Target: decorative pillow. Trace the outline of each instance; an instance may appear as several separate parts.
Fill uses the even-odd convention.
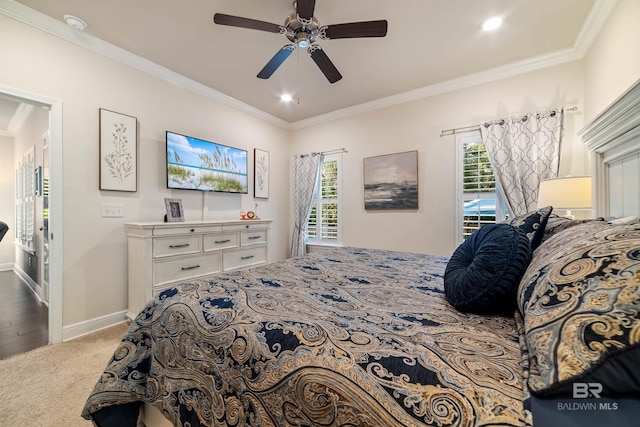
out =
[[[535,250],[541,242],[546,224],[553,208],[548,206],[513,218],[503,223],[522,229],[531,242],[531,250]]]
[[[505,224],[489,224],[475,232],[456,249],[447,264],[444,277],[444,286],[446,299],[458,310],[478,314],[513,314],[516,304],[516,293],[519,282],[531,259],[530,241],[521,229]]]
[[[525,339],[530,354],[528,386],[532,393],[542,396],[571,394],[574,382],[602,384],[602,395],[614,395],[622,393],[640,392],[640,370],[637,365],[640,358],[640,224],[612,226],[603,221],[589,221],[569,228],[554,235],[539,247],[522,279],[518,292],[518,305],[523,318]]]

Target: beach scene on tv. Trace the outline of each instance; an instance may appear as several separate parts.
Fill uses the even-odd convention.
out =
[[[247,163],[247,151],[167,131],[167,188],[240,193],[248,193]]]

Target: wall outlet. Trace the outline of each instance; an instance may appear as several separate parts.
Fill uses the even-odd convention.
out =
[[[124,208],[122,204],[103,204],[102,206],[101,213],[102,217],[124,217]]]

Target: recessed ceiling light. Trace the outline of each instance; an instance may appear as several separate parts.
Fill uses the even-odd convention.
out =
[[[284,94],[280,97],[283,102],[291,102],[293,98],[292,97],[292,96],[288,94]]]
[[[72,15],[67,14],[63,16],[67,25],[76,30],[81,31],[86,30],[87,26],[86,22],[79,18],[73,15]]]
[[[500,16],[496,16],[488,19],[483,23],[482,28],[485,31],[492,31],[496,29],[502,25],[503,20]]]

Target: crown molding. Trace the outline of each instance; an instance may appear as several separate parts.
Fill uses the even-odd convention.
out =
[[[35,105],[24,103],[20,103],[9,123],[6,130],[7,136],[15,136],[20,130],[30,115],[36,107]]]
[[[204,85],[146,59],[125,50],[89,34],[71,29],[66,24],[12,0],[0,0],[0,13],[16,20],[63,39],[130,66],[138,70],[198,94],[232,108],[241,111],[282,128],[289,129],[291,124],[283,120],[254,107]]]
[[[291,128],[295,130],[379,109],[410,102],[453,91],[471,87],[546,68],[581,59],[580,55],[573,48],[554,53],[532,58],[525,60],[471,74],[439,83],[393,95],[307,119],[291,123]]]
[[[590,13],[586,19],[577,38],[574,48],[580,55],[581,58],[586,55],[603,27],[611,12],[615,7],[618,0],[596,0],[594,5]]]
[[[128,65],[134,68],[220,103],[258,118],[287,130],[296,130],[376,110],[490,82],[581,59],[585,56],[616,4],[617,0],[596,0],[594,5],[583,26],[573,47],[557,52],[528,59],[416,89],[338,110],[306,119],[290,123],[152,62],[88,34],[73,30],[60,21],[56,20],[12,0],[0,0],[0,13],[53,35],[64,39]]]

